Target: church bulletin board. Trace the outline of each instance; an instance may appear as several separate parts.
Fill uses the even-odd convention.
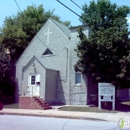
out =
[[[98,83],[98,109],[101,110],[101,102],[104,101],[112,102],[112,110],[115,110],[115,86],[109,83]]]

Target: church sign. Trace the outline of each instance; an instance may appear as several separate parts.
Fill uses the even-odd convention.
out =
[[[100,111],[101,107],[101,102],[104,101],[112,102],[112,109],[115,110],[115,88],[112,84],[108,83],[98,83],[98,105],[99,103],[98,107]]]

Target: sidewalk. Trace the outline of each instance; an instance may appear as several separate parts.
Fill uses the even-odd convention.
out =
[[[130,121],[130,112],[126,112],[112,113],[102,113],[86,112],[82,112],[66,111],[58,111],[57,109],[45,110],[38,110],[22,109],[6,109],[4,108],[1,112],[0,110],[0,115],[6,114],[9,115],[21,115],[32,116],[49,117],[61,118],[76,119],[93,120],[111,121],[117,122],[122,118],[123,118],[128,121],[129,119]]]

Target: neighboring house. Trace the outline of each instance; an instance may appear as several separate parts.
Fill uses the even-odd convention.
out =
[[[76,52],[73,50],[77,48],[77,44],[79,40],[77,30],[78,27],[72,27],[70,28],[50,18],[36,35],[32,40],[21,56],[18,60],[16,64],[16,78],[18,87],[19,95],[20,96],[39,96],[43,98],[43,100],[44,100],[50,104],[57,103],[76,105],[84,105],[88,104],[88,85],[91,84],[87,82],[88,78],[84,75],[79,72],[75,72],[74,67],[75,64],[78,59]],[[87,26],[82,26],[87,37],[89,36],[89,27]],[[25,89],[29,91],[25,91],[25,90]]]

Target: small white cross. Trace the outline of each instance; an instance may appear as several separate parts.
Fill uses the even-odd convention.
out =
[[[49,31],[51,30],[48,28],[47,33],[43,33],[46,35],[47,35],[47,45],[49,45],[49,35],[53,33]]]

